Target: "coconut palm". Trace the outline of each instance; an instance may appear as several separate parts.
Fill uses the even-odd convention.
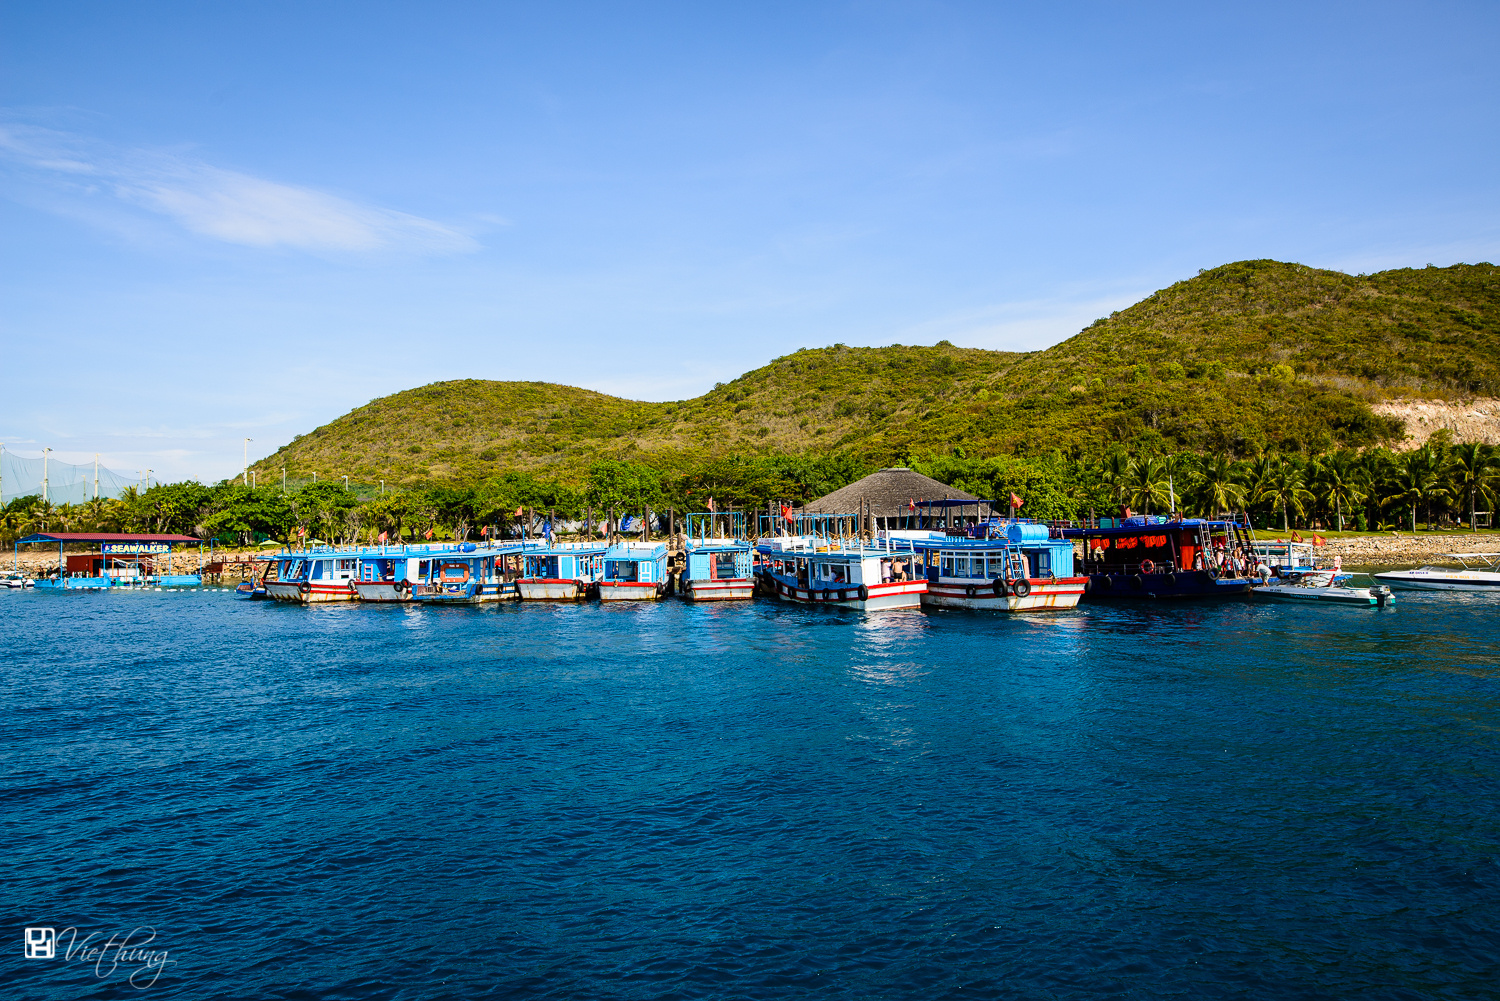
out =
[[[1245,500],[1246,490],[1241,481],[1241,471],[1238,464],[1223,452],[1201,463],[1200,469],[1199,492],[1203,505],[1214,517],[1238,509]]]
[[[1364,499],[1364,471],[1355,454],[1347,450],[1340,450],[1315,461],[1313,466],[1312,479],[1314,491],[1324,502],[1333,508],[1338,531],[1344,531],[1343,507],[1359,505]]]
[[[1100,466],[1100,479],[1109,488],[1116,506],[1123,508],[1129,499],[1132,461],[1124,452],[1116,451],[1106,455]]]
[[[1294,512],[1300,515],[1304,513],[1307,502],[1313,499],[1313,495],[1306,489],[1304,471],[1300,462],[1276,456],[1269,464],[1264,477],[1257,488],[1256,500],[1270,503],[1275,507],[1279,507],[1283,516],[1283,532],[1290,532],[1289,513]]]
[[[1417,507],[1423,500],[1428,498],[1437,483],[1436,475],[1419,451],[1414,451],[1407,454],[1393,466],[1382,485],[1383,489],[1382,507],[1405,507],[1409,510],[1411,531],[1415,533]]]
[[[1455,447],[1447,467],[1447,473],[1451,481],[1454,495],[1460,497],[1468,495],[1471,530],[1477,532],[1476,513],[1478,497],[1489,493],[1491,485],[1500,473],[1500,466],[1496,462],[1495,451],[1482,443],[1466,443]]]
[[[1127,481],[1131,502],[1139,505],[1144,514],[1149,514],[1153,502],[1164,507],[1168,502],[1169,496],[1167,472],[1163,460],[1158,457],[1143,457],[1130,461]]]

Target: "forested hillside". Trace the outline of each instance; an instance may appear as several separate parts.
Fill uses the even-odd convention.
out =
[[[1492,264],[1397,270],[1358,276],[1265,260],[1227,264],[1166,288],[1045,351],[1017,354],[951,346],[832,347],[797,351],[688,401],[660,403],[630,401],[563,385],[469,380],[433,384],[379,399],[301,437],[256,465],[262,479],[349,476],[354,482],[470,483],[510,470],[576,482],[598,458],[626,459],[664,469],[685,468],[725,456],[842,455],[877,467],[929,455],[1099,455],[1117,446],[1136,451],[1187,451],[1248,457],[1268,452],[1300,453],[1400,442],[1400,422],[1371,412],[1370,402],[1397,396],[1456,397],[1500,394],[1500,275]]]

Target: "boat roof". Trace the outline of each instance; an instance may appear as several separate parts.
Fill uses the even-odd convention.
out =
[[[1167,530],[1205,526],[1211,529],[1222,529],[1232,527],[1246,527],[1236,522],[1193,518],[1173,521],[1140,523],[1111,527],[1086,527],[1064,528],[1059,530],[1063,538],[1080,538],[1096,536],[1119,536],[1137,534],[1157,530]]]
[[[176,543],[195,543],[204,541],[196,537],[171,534],[94,533],[64,533],[40,532],[17,540],[17,544],[48,542],[77,543],[146,543],[153,542]]]
[[[609,547],[605,553],[607,559],[616,560],[650,560],[659,558],[666,555],[667,548],[665,543],[622,542]]]

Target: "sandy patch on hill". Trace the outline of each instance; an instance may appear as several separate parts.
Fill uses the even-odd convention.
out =
[[[1445,427],[1452,430],[1454,442],[1479,442],[1492,445],[1500,443],[1500,398],[1478,398],[1465,404],[1452,403],[1436,400],[1397,400],[1374,404],[1371,408],[1378,414],[1396,416],[1404,421],[1407,436],[1403,447],[1417,447],[1426,442],[1433,433]]]

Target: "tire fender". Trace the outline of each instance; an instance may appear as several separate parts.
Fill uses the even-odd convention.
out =
[[[1031,592],[1031,586],[1028,580],[1024,578],[1019,578],[1012,583],[1011,588],[1016,597],[1022,598],[1026,597]]]
[[[869,596],[868,586],[864,584],[860,584],[858,592],[860,601],[867,601]]]

